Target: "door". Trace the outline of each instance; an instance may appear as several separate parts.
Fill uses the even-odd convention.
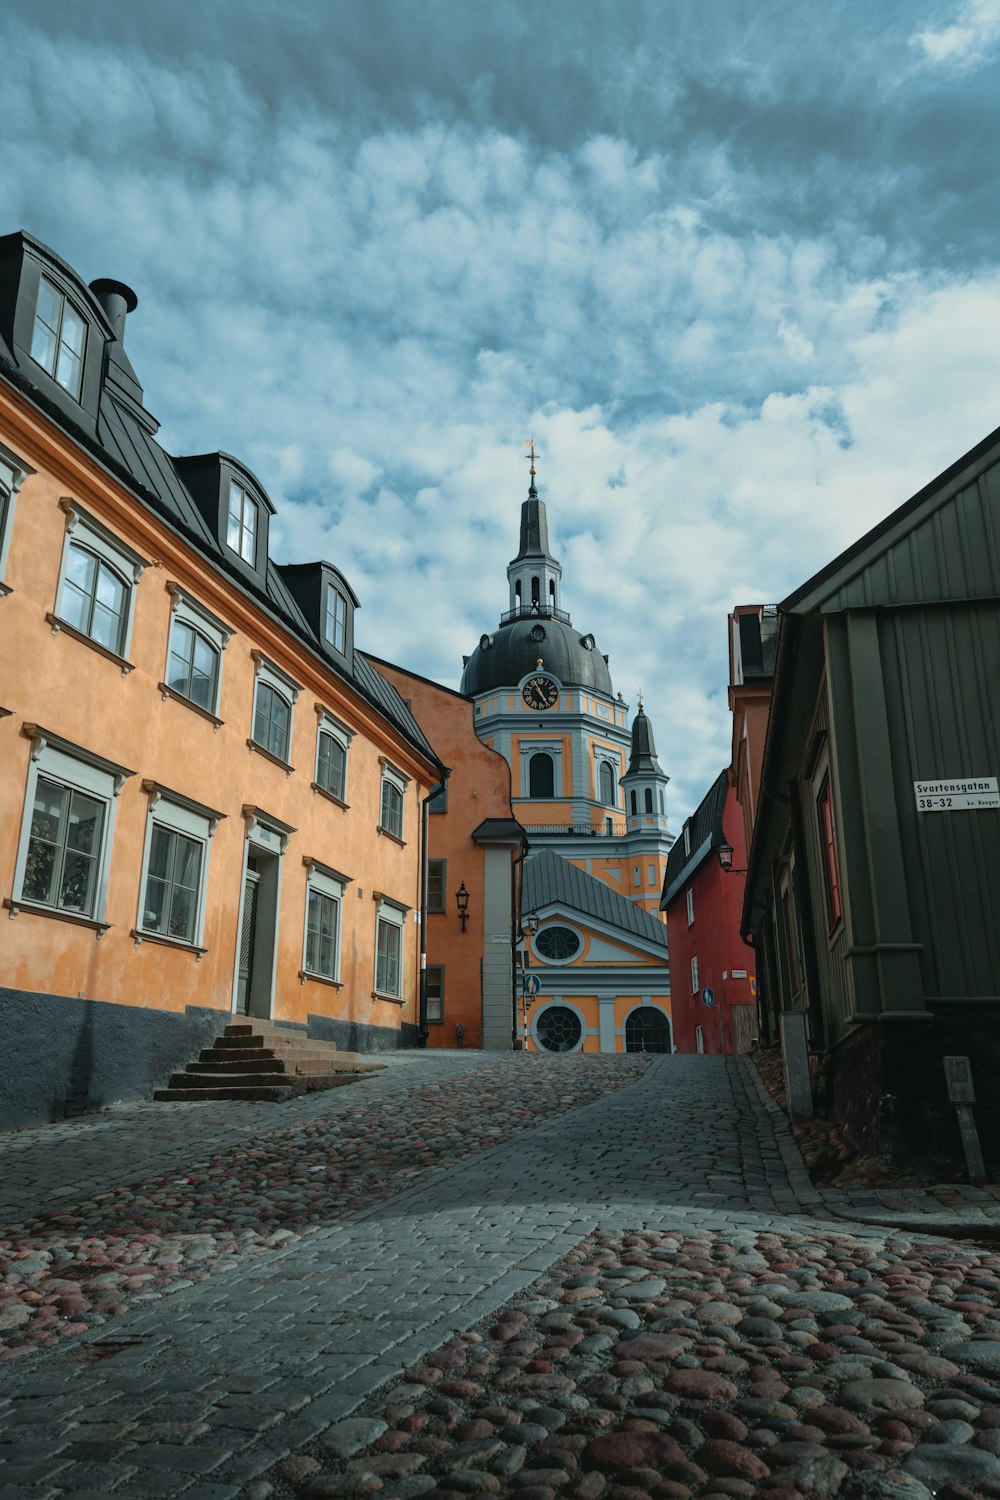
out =
[[[254,960],[259,894],[259,874],[251,868],[252,860],[248,862],[243,892],[237,991],[237,1011],[242,1014],[250,1014],[250,999]]]

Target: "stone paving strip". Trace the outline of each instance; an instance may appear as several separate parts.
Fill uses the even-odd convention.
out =
[[[942,1446],[994,1457],[979,1435],[989,1429],[995,1296],[990,1252],[976,1252],[956,1270],[954,1248],[934,1267],[906,1256],[932,1253],[880,1233],[804,1217],[773,1126],[743,1065],[718,1058],[658,1057],[642,1077],[577,1108],[565,1083],[567,1058],[522,1059],[538,1098],[566,1099],[542,1124],[520,1116],[502,1143],[430,1172],[384,1198],[269,1252],[234,1258],[198,1285],[191,1275],[138,1295],[116,1320],[0,1370],[0,1459],[4,1497],[185,1497],[222,1500],[319,1485],[314,1493],[373,1493],[386,1500],[433,1491],[622,1499],[755,1493],[754,1484],[783,1500],[891,1481],[895,1487],[856,1493],[922,1500],[929,1488],[908,1461],[932,1442],[913,1410],[951,1421],[931,1401],[968,1399],[967,1427],[943,1430]],[[409,1422],[413,1442],[480,1443],[488,1434],[456,1436],[468,1421],[506,1427],[486,1406],[519,1412],[522,1431],[507,1470],[462,1448],[458,1469],[388,1433]],[[491,1362],[495,1341],[453,1367],[458,1381],[566,1379],[573,1386],[448,1394],[440,1351],[475,1345],[467,1330],[512,1322],[507,1309],[518,1300],[527,1320]],[[820,1405],[855,1412],[879,1440],[868,1467],[815,1433],[829,1431],[788,1395],[808,1374]],[[469,1104],[466,1080],[457,1072],[453,1087],[430,1093],[407,1117],[410,1146],[430,1140],[442,1118],[463,1113],[477,1142],[488,1139]],[[670,1438],[690,1468],[677,1479],[666,1472],[666,1448],[651,1467],[632,1448],[589,1451],[587,1443],[623,1432]],[[584,1410],[609,1413],[584,1432],[577,1470],[528,1449],[581,1420]],[[897,1406],[857,1408],[838,1383],[849,1379],[897,1382],[921,1393]],[[750,1480],[724,1471],[702,1451],[711,1441],[732,1442],[771,1471]],[[708,1414],[757,1399],[783,1404],[797,1433],[773,1425],[783,1416],[750,1407],[729,1434],[714,1431]],[[687,1340],[670,1353],[627,1356],[617,1341],[634,1334]],[[904,1359],[906,1342],[931,1350],[957,1371],[932,1366],[933,1390]],[[728,1380],[737,1392],[672,1389],[665,1382],[684,1372]],[[384,1386],[435,1368],[394,1391],[379,1418],[354,1415]],[[394,1074],[396,1107],[427,1089],[417,1069]],[[955,1500],[994,1492],[969,1457]],[[647,1283],[635,1299],[605,1283],[616,1264],[641,1270],[615,1279]],[[748,1435],[769,1428],[779,1440],[823,1451],[761,1456],[776,1443]],[[681,1401],[647,1403],[692,1428],[675,1430],[632,1401],[658,1394]],[[871,1305],[837,1261],[843,1247],[849,1266],[876,1281]],[[894,1258],[911,1277],[915,1298],[899,1311]],[[845,1471],[822,1465],[785,1482],[793,1460],[829,1461],[831,1448]],[[650,1379],[654,1387],[589,1389],[584,1381],[606,1375],[613,1381]],[[848,1305],[795,1303],[785,1293],[852,1298]],[[573,1329],[541,1326],[558,1311],[572,1313]],[[892,1410],[911,1436],[874,1425]],[[542,1351],[565,1332],[566,1357]],[[513,1059],[499,1059],[496,1077],[510,1077]],[[597,1359],[594,1369],[567,1366],[570,1359]],[[436,1399],[456,1405],[433,1412],[422,1404]],[[746,1370],[706,1363],[732,1357]],[[750,1263],[733,1266],[726,1246]]]
[[[613,1058],[561,1058],[553,1068],[530,1056],[510,1056],[489,1067],[459,1058],[442,1075],[440,1063],[421,1069],[388,1071],[352,1089],[314,1096],[329,1103],[293,1113],[294,1123],[277,1107],[250,1106],[251,1118],[232,1123],[226,1153],[205,1156],[215,1141],[217,1107],[206,1117],[171,1121],[187,1150],[179,1157],[176,1133],[170,1149],[170,1168],[140,1182],[119,1120],[108,1128],[76,1132],[92,1152],[95,1137],[107,1148],[112,1130],[118,1147],[104,1163],[106,1190],[76,1202],[59,1201],[14,1224],[6,1215],[0,1234],[0,1361],[23,1356],[121,1314],[138,1292],[148,1300],[178,1281],[191,1285],[243,1255],[266,1252],[382,1198],[433,1168],[488,1148],[547,1115],[571,1109],[639,1075],[649,1060],[629,1057],[623,1069]],[[64,1178],[68,1163],[63,1152],[39,1162],[44,1145],[37,1140],[32,1154],[39,1169],[34,1191],[36,1205],[47,1178]],[[167,1141],[144,1141],[135,1157],[161,1166]]]

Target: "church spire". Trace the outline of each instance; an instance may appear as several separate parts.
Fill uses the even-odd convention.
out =
[[[559,609],[559,596],[561,584],[561,566],[550,550],[545,503],[539,498],[536,483],[536,464],[537,450],[533,438],[525,441],[529,448],[530,480],[528,495],[522,504],[518,553],[508,566],[507,573],[510,590],[510,615],[555,614],[564,619]]]

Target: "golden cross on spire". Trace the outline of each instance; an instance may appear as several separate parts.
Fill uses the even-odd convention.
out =
[[[535,465],[536,449],[533,435],[531,438],[524,440],[524,445],[530,447],[530,473],[533,480],[536,473]]]
[[[644,705],[644,701],[643,692],[640,686],[637,693],[638,709],[642,712]]]

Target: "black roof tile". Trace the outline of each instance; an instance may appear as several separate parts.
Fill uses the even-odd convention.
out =
[[[557,904],[628,932],[667,950],[667,932],[665,924],[602,881],[586,873],[552,850],[540,850],[530,854],[524,865],[521,907],[523,912],[538,911],[551,904]]]

